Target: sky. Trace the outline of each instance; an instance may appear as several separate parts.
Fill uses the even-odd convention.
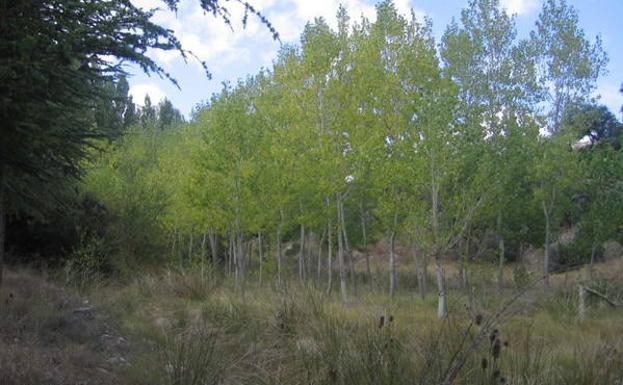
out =
[[[231,12],[232,28],[203,11],[198,0],[181,0],[177,14],[165,10],[156,12],[153,21],[174,31],[184,48],[189,50],[206,62],[213,79],[208,79],[200,65],[194,58],[185,62],[177,52],[153,50],[150,55],[179,82],[180,90],[167,80],[154,75],[147,76],[137,68],[130,67],[130,93],[138,104],[142,104],[146,93],[156,102],[166,97],[187,117],[198,103],[208,99],[222,88],[223,82],[235,83],[238,79],[255,74],[262,68],[270,68],[281,44],[272,39],[270,31],[256,18],[250,17],[245,29],[242,25],[243,7],[235,2],[225,3]],[[607,72],[597,83],[596,95],[620,120],[623,97],[619,90],[623,81],[623,30],[620,26],[623,13],[623,0],[566,0],[578,10],[580,24],[591,41],[599,34],[609,58]],[[340,4],[344,5],[352,19],[358,19],[362,15],[373,21],[377,0],[247,0],[263,13],[278,31],[282,44],[298,44],[300,35],[306,23],[322,15],[330,25],[335,26],[335,15]],[[454,18],[459,19],[461,10],[468,5],[468,0],[393,0],[399,11],[409,15],[412,9],[418,19],[426,16],[432,20],[435,39],[438,43],[446,27]],[[542,0],[500,0],[503,7],[511,14],[515,14],[518,37],[527,37],[541,9]],[[148,9],[165,7],[161,0],[132,0],[135,5]]]

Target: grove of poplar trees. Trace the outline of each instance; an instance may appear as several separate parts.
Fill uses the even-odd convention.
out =
[[[321,17],[306,25],[298,44],[282,47],[272,67],[224,88],[196,109],[191,121],[166,130],[137,126],[109,146],[90,166],[81,188],[97,197],[117,217],[117,248],[126,260],[166,255],[172,263],[218,267],[234,278],[242,291],[252,280],[286,289],[294,280],[339,293],[344,303],[366,287],[386,290],[391,297],[406,282],[399,281],[401,269],[414,269],[418,291],[424,297],[430,290],[429,264],[433,266],[440,318],[448,311],[445,267],[457,263],[463,284],[467,286],[469,263],[485,241],[494,239],[495,247],[489,247],[488,260],[498,266],[497,285],[503,291],[505,262],[519,259],[528,246],[544,249],[541,262],[545,286],[554,265],[550,251],[562,229],[579,228],[577,259],[563,263],[592,262],[603,241],[620,239],[623,214],[623,158],[618,143],[621,125],[607,109],[598,106],[592,95],[607,60],[598,38],[591,42],[580,28],[576,11],[562,0],[546,0],[533,31],[526,39],[518,39],[514,17],[507,14],[497,0],[471,0],[458,21],[452,21],[438,43],[433,37],[431,20],[399,14],[391,0],[377,4],[375,21],[362,18],[353,21],[343,7],[338,11],[335,29]],[[389,257],[380,271],[369,246],[386,239]]]

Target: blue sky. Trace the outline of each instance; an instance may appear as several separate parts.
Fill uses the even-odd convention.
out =
[[[137,103],[142,103],[146,92],[156,101],[166,96],[187,116],[195,105],[220,90],[224,81],[232,82],[258,72],[263,67],[269,67],[279,48],[279,43],[273,40],[268,30],[256,19],[250,18],[246,29],[240,23],[243,10],[235,1],[227,4],[232,14],[233,31],[219,20],[203,13],[199,6],[200,0],[181,0],[177,15],[167,12],[158,12],[154,17],[155,21],[175,31],[185,48],[189,49],[206,62],[213,76],[211,80],[207,79],[199,64],[191,59],[185,64],[178,53],[155,51],[150,54],[180,82],[181,91],[166,80],[146,75],[131,67],[130,92]],[[623,78],[623,30],[620,26],[623,13],[623,0],[566,0],[578,10],[581,26],[590,40],[599,34],[609,58],[608,73],[599,80],[596,94],[601,96],[600,102],[606,105],[621,119],[620,109],[623,104],[623,95],[619,91]],[[284,43],[297,43],[305,23],[318,16],[323,16],[333,25],[339,4],[343,4],[353,19],[362,15],[374,19],[374,5],[378,1],[368,0],[248,0],[265,14],[278,31]],[[427,16],[432,19],[434,32],[437,42],[453,16],[458,19],[462,8],[467,5],[468,0],[393,0],[398,9],[405,14],[412,9],[418,17]],[[533,27],[543,0],[501,0],[502,5],[511,13],[516,14],[516,23],[519,37],[525,37]],[[164,7],[160,0],[132,0],[136,5],[146,8]]]

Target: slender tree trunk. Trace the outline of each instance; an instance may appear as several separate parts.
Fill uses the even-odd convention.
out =
[[[332,242],[332,226],[330,218],[328,221],[327,244],[327,279],[328,277],[327,286],[327,294],[330,294],[332,290],[333,270],[333,264],[332,257],[333,253]]]
[[[322,234],[318,244],[317,265],[317,266],[316,287],[320,287],[321,278],[322,262],[322,255],[323,245],[325,240],[326,234],[326,229]]]
[[[283,285],[282,272],[282,251],[281,234],[280,225],[277,230],[276,240],[277,252],[277,277],[278,287],[282,287]]]
[[[205,231],[202,236],[201,247],[201,259],[200,257],[201,263],[201,274],[202,280],[204,279],[205,275],[205,263],[207,256],[207,250],[206,246],[207,240],[207,231]]]
[[[440,252],[438,248],[439,242],[439,226],[438,215],[439,205],[438,201],[439,189],[439,185],[437,181],[437,176],[436,171],[433,167],[431,170],[431,202],[432,200],[431,211],[432,216],[431,219],[433,230],[433,236],[435,247],[434,257],[436,265],[436,271],[438,291],[438,318],[444,318],[447,314],[447,297],[445,281],[445,274],[441,260]]]
[[[193,247],[193,237],[192,230],[189,236],[189,242],[188,261],[191,266],[192,265]]]
[[[367,232],[366,219],[363,198],[360,203],[360,213],[361,219],[362,237],[363,245],[362,245],[365,256],[366,266],[366,273],[369,287],[372,289],[372,276],[370,264],[370,258],[368,250],[367,239]]]
[[[349,274],[353,287],[353,292],[356,296],[357,291],[356,272],[355,273],[353,253],[348,240],[347,232],[347,228],[345,222],[345,216],[343,200],[342,199],[340,204],[341,216],[341,225],[343,237],[343,241],[344,253],[345,257],[348,258],[348,262]]]
[[[227,260],[228,270],[228,274],[230,277],[232,273],[232,269],[234,261],[233,254],[234,254],[232,238],[233,238],[232,234],[230,232],[229,236],[228,249]]]
[[[389,288],[389,292],[390,298],[394,296],[396,289],[396,277],[395,254],[395,240],[396,234],[394,229],[390,236],[390,250],[389,267],[390,283]]]
[[[230,255],[230,264],[231,266],[230,271],[233,271],[235,282],[236,288],[238,285],[238,267],[237,263],[238,261],[237,254],[236,235],[235,231],[231,230],[229,238],[229,242],[230,246],[229,246],[231,254]]]
[[[422,281],[422,298],[424,298],[428,293],[429,289],[428,282],[429,282],[428,277],[429,277],[428,272],[429,258],[427,254],[422,254],[421,260],[422,262],[422,267],[421,271],[422,275],[421,277]]]
[[[174,227],[172,237],[171,256],[171,258],[175,257],[176,253],[177,232],[177,229],[178,228]]]
[[[204,232],[202,235],[201,246],[201,259],[202,271],[203,269],[204,263],[207,257],[207,232]]]
[[[262,279],[263,259],[263,251],[262,236],[261,232],[259,233],[258,234],[258,242],[259,262],[259,284],[261,287],[262,283]]]
[[[504,238],[502,232],[502,219],[501,214],[502,213],[498,212],[497,221],[497,232],[498,242],[499,262],[497,276],[497,285],[498,293],[502,293],[504,285],[504,273],[505,253]]]
[[[544,256],[544,263],[543,270],[544,278],[543,280],[545,288],[549,288],[549,276],[550,254],[550,215],[544,200],[542,203],[544,216],[545,220],[545,233]]]
[[[337,192],[336,195],[337,217],[337,230],[338,252],[338,259],[340,282],[340,290],[342,302],[346,303],[348,299],[347,296],[347,288],[345,267],[344,258],[343,231],[342,227],[344,222],[342,220],[342,198],[341,193]]]
[[[444,318],[447,314],[447,297],[445,279],[445,274],[443,266],[441,262],[440,257],[438,252],[436,252],[434,257],[436,265],[437,271],[436,271],[438,291],[439,291],[438,306],[438,310],[437,314],[439,319]]]
[[[305,279],[305,266],[304,262],[305,256],[305,227],[302,223],[300,226],[300,245],[298,265],[298,273],[300,282],[303,283]]]
[[[6,239],[6,199],[5,195],[6,173],[4,169],[0,169],[1,174],[0,177],[0,290],[2,289],[4,270],[5,239]]]
[[[313,267],[314,269],[313,259],[312,255],[314,254],[313,246],[314,240],[318,240],[316,236],[313,231],[309,230],[306,236],[307,236],[305,254],[305,258],[306,262],[305,267],[306,267],[305,272],[307,279],[311,279],[313,282]]]
[[[237,261],[237,267],[239,278],[239,286],[244,296],[246,287],[246,256],[243,243],[244,239],[243,234],[241,230],[237,230],[235,239],[236,241],[237,253],[236,251]]]

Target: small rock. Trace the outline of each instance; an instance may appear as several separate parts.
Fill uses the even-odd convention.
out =
[[[107,360],[107,362],[113,365],[117,365],[122,366],[128,365],[128,361],[123,357],[119,356],[120,357],[111,357],[111,358]]]

